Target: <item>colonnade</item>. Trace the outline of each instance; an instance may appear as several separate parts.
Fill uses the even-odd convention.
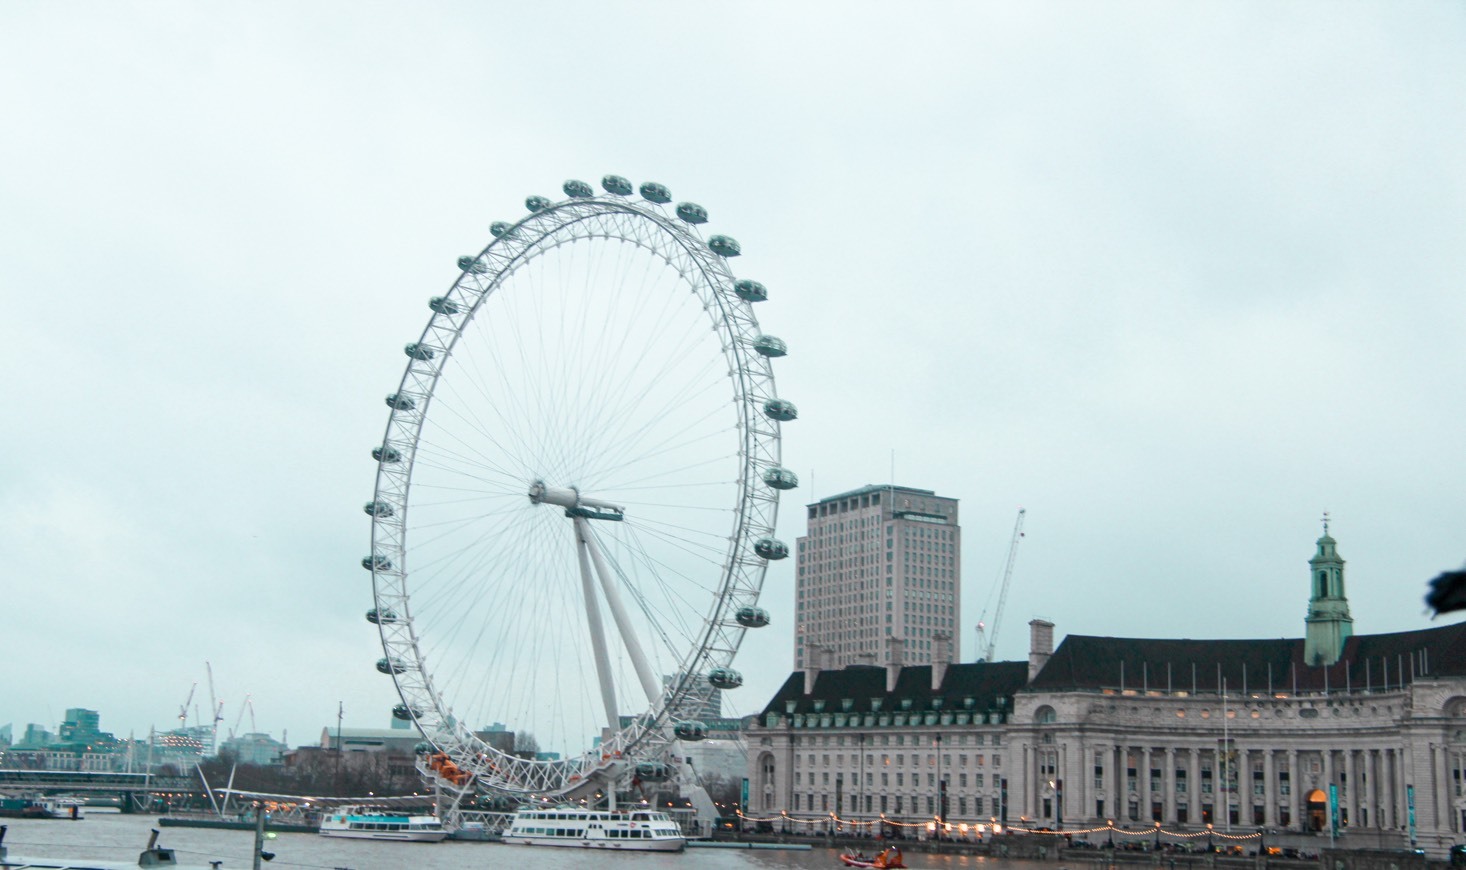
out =
[[[1022,816],[1054,822],[1061,810],[1051,798],[1063,799],[1062,820],[1077,823],[1135,823],[1198,827],[1210,822],[1220,829],[1228,826],[1315,829],[1328,826],[1329,819],[1316,817],[1319,802],[1326,805],[1330,783],[1337,787],[1340,825],[1386,829],[1405,828],[1409,809],[1405,755],[1396,748],[1359,747],[1340,749],[1242,746],[1231,740],[1230,752],[1217,741],[1174,746],[1069,742],[1061,738],[1052,744],[1024,744],[1021,757],[1025,779],[1032,787],[1024,788]],[[1460,819],[1435,808],[1451,808],[1466,774],[1466,750],[1430,746],[1430,818],[1417,821],[1423,826],[1460,830]]]

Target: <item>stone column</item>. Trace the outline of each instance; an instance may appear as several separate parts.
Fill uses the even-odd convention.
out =
[[[1303,824],[1299,811],[1302,785],[1300,779],[1298,761],[1298,754],[1296,749],[1288,749],[1287,754],[1287,760],[1290,788],[1286,801],[1289,810],[1290,826],[1301,831]]]
[[[1409,754],[1405,747],[1395,750],[1393,781],[1395,789],[1395,827],[1402,830],[1408,828],[1408,805],[1407,784],[1408,780],[1407,769],[1409,765]]]
[[[1238,816],[1238,825],[1244,827],[1253,826],[1252,815],[1253,798],[1252,790],[1251,751],[1240,747],[1237,751],[1236,768],[1236,784],[1235,793]]]
[[[1107,818],[1120,822],[1123,818],[1123,762],[1118,746],[1112,745],[1107,750],[1108,763],[1106,769]]]
[[[1395,796],[1399,793],[1394,782],[1394,769],[1396,769],[1394,750],[1382,750],[1380,754],[1380,788],[1384,795],[1384,806],[1380,815],[1380,828],[1387,830],[1394,830],[1394,822],[1397,818],[1394,803],[1400,799]]]
[[[1146,824],[1152,824],[1152,801],[1151,784],[1152,750],[1147,746],[1141,749],[1141,768],[1139,772],[1140,813],[1142,821]]]
[[[1368,794],[1369,799],[1370,825],[1377,830],[1384,828],[1384,790],[1381,777],[1383,768],[1382,764],[1381,751],[1377,749],[1370,749],[1368,753],[1367,762],[1369,782]]]
[[[1199,748],[1190,748],[1190,752],[1188,779],[1188,826],[1200,826],[1201,801],[1200,782],[1200,773],[1201,765]]]
[[[1355,750],[1350,748],[1343,751],[1343,762],[1345,783],[1347,790],[1343,804],[1347,809],[1348,823],[1351,828],[1360,825],[1358,812],[1359,804],[1359,785],[1355,760]]]
[[[1277,822],[1276,750],[1270,747],[1263,751],[1262,762],[1262,773],[1263,793],[1262,798],[1264,825],[1270,827],[1275,827]]]
[[[1432,772],[1434,803],[1434,817],[1437,830],[1448,830],[1452,827],[1449,820],[1451,802],[1449,797],[1448,752],[1446,747],[1433,745],[1432,749],[1433,763],[1431,768]]]
[[[1028,816],[1030,820],[1039,815],[1034,806],[1038,798],[1038,753],[1029,750],[1029,744],[1023,744],[1023,766],[1019,768],[1023,773],[1023,782],[1009,782],[1009,800],[1013,800],[1013,794],[1014,788],[1023,792],[1023,800],[1019,802],[1019,816]]]
[[[1083,777],[1076,783],[1069,768],[1070,757],[1068,751],[1068,745],[1066,741],[1055,748],[1057,753],[1055,780],[1064,780],[1066,785],[1062,791],[1058,791],[1055,796],[1056,812],[1059,818],[1070,816],[1082,819],[1088,815],[1082,811],[1083,803],[1079,803],[1080,812],[1071,814],[1065,812],[1076,805],[1074,801],[1067,801],[1067,806],[1061,806],[1061,802],[1073,787],[1075,793],[1082,797],[1084,786]]]
[[[1164,751],[1164,768],[1162,777],[1163,799],[1163,821],[1167,824],[1176,824],[1175,777],[1175,762],[1176,750],[1169,746]]]

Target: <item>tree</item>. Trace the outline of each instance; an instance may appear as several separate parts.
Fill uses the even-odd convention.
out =
[[[513,752],[523,758],[533,760],[541,749],[537,740],[531,732],[517,732],[514,739]]]

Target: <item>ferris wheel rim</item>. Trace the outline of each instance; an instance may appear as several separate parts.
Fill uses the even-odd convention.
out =
[[[464,270],[435,308],[418,342],[408,346],[408,362],[394,397],[427,383],[428,389],[412,393],[425,398],[417,410],[392,407],[379,449],[402,451],[398,469],[379,459],[373,502],[397,508],[384,516],[372,507],[372,569],[374,602],[380,612],[401,608],[395,620],[377,622],[392,677],[409,715],[437,745],[463,755],[492,756],[507,764],[512,760],[453,721],[451,704],[425,670],[421,639],[404,576],[411,553],[405,529],[413,467],[429,406],[460,338],[482,305],[523,265],[570,241],[600,239],[634,243],[671,265],[674,253],[656,247],[657,242],[672,246],[700,269],[702,284],[688,280],[695,294],[707,290],[706,307],[731,368],[727,375],[735,390],[738,422],[744,442],[734,524],[718,587],[697,642],[681,660],[682,683],[731,664],[747,629],[731,617],[736,607],[756,604],[769,565],[753,548],[760,534],[771,540],[777,518],[778,492],[760,480],[760,469],[781,466],[780,423],[761,419],[756,406],[760,400],[777,399],[769,357],[755,352],[749,336],[762,336],[750,305],[733,292],[734,278],[725,257],[716,255],[696,232],[673,219],[653,203],[643,204],[608,195],[574,198],[541,206],[489,243],[472,263],[501,261],[499,268]],[[536,762],[512,759],[516,772],[503,776],[506,791],[545,792],[576,778],[571,768],[584,769],[655,740],[673,705],[667,702],[641,713],[606,745],[568,761]],[[617,216],[650,230],[647,237],[629,238],[595,222]],[[579,225],[603,230],[561,240],[557,234]],[[412,663],[399,672],[393,651],[412,657]],[[687,692],[684,686],[674,686],[671,699]],[[412,431],[411,439],[402,438],[403,423]],[[385,557],[389,563],[379,571],[378,557]],[[428,354],[415,357],[412,347]]]

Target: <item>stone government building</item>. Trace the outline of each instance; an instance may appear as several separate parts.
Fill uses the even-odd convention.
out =
[[[1354,635],[1344,588],[1344,563],[1326,526],[1310,564],[1311,595],[1302,639],[1188,640],[1069,636],[1054,650],[1052,623],[1033,621],[1029,662],[951,663],[950,637],[937,634],[931,664],[901,666],[901,639],[887,636],[886,667],[859,664],[831,670],[810,664],[793,674],[748,727],[749,817],[840,818],[845,820],[944,821],[979,833],[995,823],[1059,829],[1163,827],[1166,831],[1205,830],[1328,835],[1332,789],[1343,845],[1392,847],[1419,846],[1443,853],[1466,829],[1466,623],[1383,635]],[[814,649],[805,662],[829,662],[830,656]]]

